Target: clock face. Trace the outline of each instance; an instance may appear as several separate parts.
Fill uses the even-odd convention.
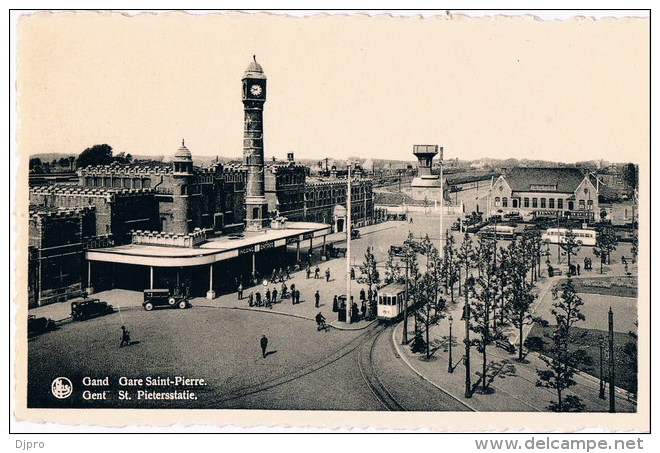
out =
[[[259,85],[255,85],[257,84],[250,86],[250,92],[253,96],[257,96],[261,95],[262,91],[262,87]]]

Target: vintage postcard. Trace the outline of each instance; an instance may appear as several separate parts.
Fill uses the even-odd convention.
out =
[[[478,17],[442,12],[405,18],[386,14],[311,14],[295,18],[283,12],[71,12],[17,12],[16,35],[15,159],[18,163],[15,206],[13,420],[56,424],[69,433],[85,427],[190,425],[400,429],[443,432],[490,431],[575,432],[583,429],[644,432],[650,431],[650,21],[649,17],[542,20],[531,15]]]

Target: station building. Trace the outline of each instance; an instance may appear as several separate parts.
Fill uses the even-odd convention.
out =
[[[84,291],[88,293],[118,287],[139,290],[185,284],[193,296],[215,297],[218,291],[235,290],[235,282],[267,274],[270,270],[300,261],[301,244],[309,251],[315,246],[325,246],[325,236],[333,230],[344,231],[347,180],[335,177],[326,181],[309,178],[309,167],[296,164],[291,154],[285,162],[263,163],[263,108],[266,98],[266,77],[256,58],[248,67],[242,79],[244,114],[243,160],[241,164],[223,165],[217,162],[205,168],[193,166],[192,155],[183,141],[169,163],[117,164],[80,168],[77,183],[30,187],[29,248],[28,281],[31,307],[79,296]],[[354,224],[359,226],[373,223],[373,199],[370,180],[359,176],[353,181],[353,204]]]
[[[558,216],[589,221],[599,218],[598,192],[590,178],[577,168],[564,167],[548,168],[536,168],[516,167],[500,177],[494,182],[491,193],[490,215],[514,212],[520,212],[523,216],[542,217],[554,217]]]

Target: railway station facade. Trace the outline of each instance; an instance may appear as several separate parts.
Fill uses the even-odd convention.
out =
[[[516,212],[524,216],[543,217],[554,217],[558,216],[587,221],[592,221],[600,216],[597,187],[592,183],[590,178],[577,168],[562,167],[552,168],[536,168],[516,167],[497,179],[492,186],[490,210],[491,215]]]
[[[300,260],[301,244],[306,254],[313,246],[323,246],[327,234],[345,229],[347,180],[338,177],[321,180],[309,177],[309,168],[295,163],[292,153],[285,162],[265,163],[263,157],[263,108],[266,98],[266,77],[256,58],[248,67],[242,79],[245,122],[242,164],[224,164],[217,162],[205,167],[193,166],[192,154],[183,141],[168,163],[118,164],[85,167],[78,170],[78,184],[34,185],[29,192],[30,205],[28,269],[29,307],[61,301],[95,291],[117,287],[139,290],[163,286],[187,285],[192,295],[214,297],[218,291],[233,289],[239,277],[265,274],[270,268],[284,266]],[[359,176],[353,180],[353,224],[359,226],[374,223],[372,180]]]

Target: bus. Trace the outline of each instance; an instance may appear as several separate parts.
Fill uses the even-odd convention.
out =
[[[576,241],[579,245],[592,246],[596,245],[596,231],[587,229],[573,229],[572,231],[576,238]],[[564,243],[566,234],[569,230],[565,228],[548,228],[542,235],[542,240],[552,244]]]
[[[479,230],[477,234],[481,238],[485,237],[486,238],[490,237],[491,238],[510,240],[516,239],[517,234],[516,227],[508,225],[487,225]]]

